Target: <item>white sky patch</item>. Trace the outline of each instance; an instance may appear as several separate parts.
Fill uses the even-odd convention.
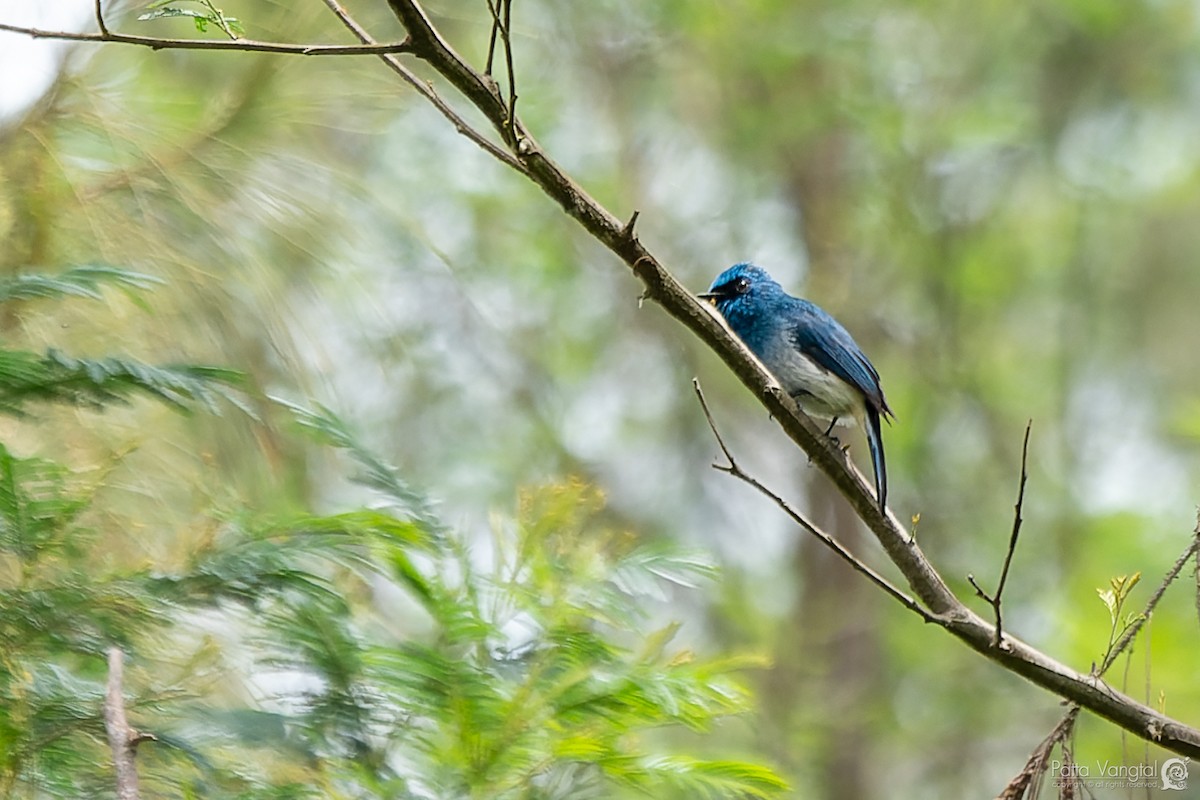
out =
[[[0,30],[0,102],[0,122],[22,112],[42,96],[55,80],[64,51],[74,43],[36,38]],[[86,0],[0,0],[0,21],[9,24],[52,30],[79,31],[90,30],[94,5]]]

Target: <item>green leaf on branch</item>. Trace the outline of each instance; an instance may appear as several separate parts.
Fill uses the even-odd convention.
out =
[[[192,19],[197,31],[201,33],[207,32],[211,24],[233,39],[245,33],[243,26],[238,18],[226,15],[209,0],[158,0],[147,5],[148,11],[138,16],[138,21],[150,21],[158,19],[183,17]],[[173,2],[191,2],[203,10],[183,8],[170,4]]]
[[[1108,588],[1097,589],[1097,593],[1108,611],[1110,619],[1110,631],[1103,661],[1107,661],[1118,641],[1135,625],[1141,620],[1142,616],[1139,612],[1124,613],[1125,605],[1133,589],[1139,582],[1141,576],[1139,572],[1129,576],[1118,576],[1111,578]]]

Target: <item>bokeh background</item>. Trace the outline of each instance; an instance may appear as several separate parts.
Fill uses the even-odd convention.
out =
[[[887,563],[848,509],[715,357],[653,305],[639,303],[638,281],[531,185],[478,150],[372,57],[312,58],[52,43],[0,33],[0,270],[105,262],[161,276],[149,314],[118,292],[102,312],[74,304],[6,313],[0,324],[6,343],[219,364],[246,371],[255,390],[336,408],[462,529],[486,534],[490,513],[512,507],[518,488],[575,475],[604,490],[612,523],[649,539],[678,540],[714,553],[723,578],[664,612],[685,622],[682,636],[706,653],[763,653],[771,663],[748,674],[759,708],[748,720],[714,730],[703,747],[774,763],[802,798],[977,797],[997,793],[1063,712],[1057,699],[994,666],[900,609],[822,550],[754,492],[709,468],[718,452],[690,386],[699,376],[723,433],[742,464],[883,569]],[[993,586],[1007,545],[1026,420],[1033,419],[1024,530],[1004,599],[1009,630],[1084,672],[1105,653],[1111,620],[1096,594],[1113,576],[1143,573],[1137,606],[1189,541],[1200,495],[1200,372],[1197,368],[1200,224],[1200,6],[1183,0],[1034,0],[1025,3],[796,0],[555,3],[521,0],[513,7],[519,110],[550,155],[619,217],[640,209],[640,238],[684,283],[700,291],[729,263],[751,259],[840,318],[875,362],[898,420],[885,432],[893,506],[963,598],[968,572]],[[258,422],[239,414],[183,416],[142,404],[102,415],[66,410],[0,424],[10,448],[88,469],[112,466],[102,495],[115,527],[106,558],[170,562],[216,507],[336,509],[357,501],[338,464],[295,436],[267,404]],[[1114,681],[1183,720],[1200,720],[1195,591],[1189,576],[1169,594]],[[253,39],[349,42],[321,2],[225,2]],[[428,10],[462,54],[482,64],[491,21],[484,1],[430,0]],[[1079,762],[1149,763],[1166,756],[1084,715],[1074,753]],[[90,30],[90,3],[35,4],[2,0],[0,21]],[[112,28],[151,35],[192,36],[187,21],[138,23],[135,2],[108,6]],[[383,1],[359,0],[347,8],[382,41],[404,35]],[[225,641],[227,670],[252,682],[253,666]]]

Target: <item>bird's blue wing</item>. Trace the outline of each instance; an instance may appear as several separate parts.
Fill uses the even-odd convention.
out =
[[[890,414],[880,386],[880,379],[876,370],[845,328],[826,312],[807,301],[798,301],[797,313],[790,331],[791,340],[794,346],[819,365],[856,388],[863,393],[868,405],[884,416]]]

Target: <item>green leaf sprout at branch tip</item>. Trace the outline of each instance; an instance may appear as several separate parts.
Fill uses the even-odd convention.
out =
[[[1108,657],[1116,643],[1126,632],[1142,618],[1140,612],[1124,613],[1124,607],[1133,589],[1140,582],[1141,572],[1128,576],[1118,576],[1111,578],[1109,588],[1098,588],[1097,592],[1108,611],[1110,619],[1110,629],[1108,642],[1103,661],[1107,661]]]

